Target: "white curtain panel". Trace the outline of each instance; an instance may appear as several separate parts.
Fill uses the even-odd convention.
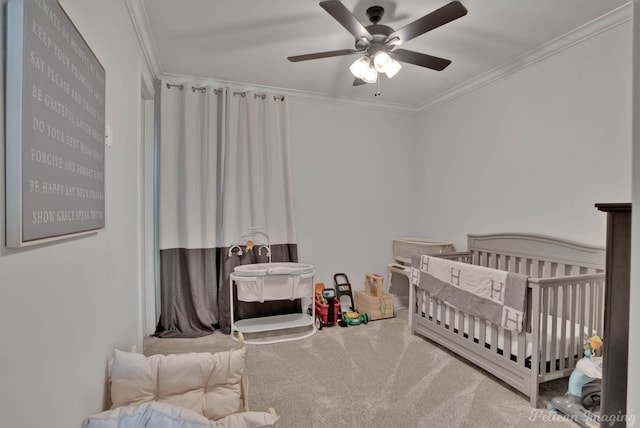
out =
[[[222,235],[219,247],[228,247],[235,243],[244,244],[237,240],[248,232],[249,227],[260,227],[268,232],[271,244],[296,243],[295,232],[291,162],[289,156],[289,150],[287,102],[286,98],[258,94],[251,92],[238,93],[230,90],[226,92],[225,137],[222,142],[222,191],[220,208],[221,224],[220,230]]]
[[[181,91],[178,87],[169,87],[163,81],[161,97],[161,133],[159,159],[159,249],[182,248],[215,248],[217,239],[216,227],[217,197],[218,153],[221,118],[224,106],[224,97],[220,94],[216,95],[213,88],[208,88],[203,92],[199,90],[194,91],[186,83]]]
[[[207,88],[206,92],[194,91],[186,83],[181,91],[176,87],[169,87],[163,82],[161,100],[161,126],[159,191],[159,249],[178,248],[205,248],[228,247],[239,242],[241,236],[246,235],[250,227],[260,227],[268,232],[271,244],[296,243],[293,198],[292,176],[288,132],[288,101],[282,97],[223,89],[216,95],[214,88]]]
[[[235,244],[244,245],[243,239],[253,226],[268,233],[273,261],[297,261],[297,248],[295,234],[291,162],[289,152],[287,100],[280,96],[235,91],[231,89],[197,88],[188,83],[181,84],[182,89],[163,80],[161,87],[160,141],[159,146],[159,227],[161,314],[156,334],[163,337],[195,337],[211,333],[217,324],[226,333],[230,328],[229,275],[236,265],[266,261],[267,256],[254,251],[228,256],[229,247]],[[273,311],[300,311],[299,303],[273,304]],[[238,317],[253,317],[253,307],[238,307]],[[262,304],[258,310],[263,312],[269,305]]]

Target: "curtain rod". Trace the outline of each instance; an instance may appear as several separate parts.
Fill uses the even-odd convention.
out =
[[[261,94],[255,93],[254,95],[254,99],[260,98],[264,100],[266,99],[267,95],[268,94]],[[274,95],[273,98],[275,101],[280,100],[280,101],[284,101],[285,96],[278,96]]]
[[[167,88],[169,89],[173,87],[174,87],[178,88],[181,92],[184,88],[184,84],[176,84],[166,83]],[[202,93],[206,93],[207,89],[207,87],[202,87],[192,86],[191,88],[192,92],[200,91]],[[214,94],[218,94],[222,92],[222,89],[214,89]]]
[[[183,84],[177,84],[165,83],[168,89],[175,87],[181,91],[185,88]],[[191,86],[192,92],[200,91],[202,93],[206,93],[208,87],[203,87]],[[236,95],[243,96],[244,98],[249,91],[234,91],[233,93],[234,97]],[[262,94],[254,93],[254,99],[259,98],[265,100],[268,94]],[[272,99],[277,100],[284,101],[285,97],[282,95],[274,95]],[[213,89],[215,95],[222,93],[222,89]]]
[[[207,89],[207,87],[200,87],[192,86],[192,92],[200,91],[202,93],[206,93]],[[219,94],[223,92],[222,89],[220,89],[214,88],[213,91],[215,95]]]

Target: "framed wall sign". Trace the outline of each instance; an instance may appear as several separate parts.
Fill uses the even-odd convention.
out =
[[[105,228],[105,70],[74,25],[56,0],[7,0],[6,117],[6,246],[20,247],[93,232]]]

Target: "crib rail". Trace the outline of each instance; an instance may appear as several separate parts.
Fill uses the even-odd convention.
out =
[[[534,355],[549,357],[537,363],[540,381],[550,380],[568,375],[573,369],[578,359],[582,357],[584,342],[590,335],[602,335],[604,319],[604,273],[596,273],[549,278],[533,278],[529,280],[529,286],[532,291],[532,308],[539,307],[537,320],[536,313],[532,313],[532,325],[538,325],[538,340],[533,340],[534,348]],[[532,367],[537,366],[532,360]]]
[[[537,403],[539,383],[568,376],[582,354],[584,336],[602,333],[603,327],[604,273],[596,273],[552,278],[531,278],[528,283],[528,308],[529,332],[517,334],[451,306],[432,296],[427,291],[413,285],[416,304],[412,306],[413,330],[451,349],[509,384],[529,397],[533,406]]]

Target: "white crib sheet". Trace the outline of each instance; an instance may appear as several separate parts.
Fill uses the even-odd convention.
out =
[[[554,333],[552,329],[553,316],[548,314],[547,323],[547,339],[545,361],[555,361],[558,356],[551,356],[551,343],[555,341],[559,345],[561,337],[561,330],[559,329]],[[498,336],[497,341],[498,349],[504,352],[504,341],[505,334],[511,335],[511,355],[518,355],[518,334],[498,328],[497,331]],[[583,334],[580,334],[580,326],[575,323],[574,330],[574,345],[577,350],[573,353],[579,355],[585,337],[591,336],[597,334],[595,331],[590,334],[585,326]],[[564,355],[570,355],[571,339],[571,322],[567,319],[565,323],[566,334]],[[451,318],[454,318],[455,313],[453,308],[449,306],[445,306],[445,324],[450,325]],[[527,358],[531,356],[533,347],[530,333],[526,333],[526,352],[525,354]],[[491,344],[492,332],[490,326],[485,325],[485,340],[487,344]],[[474,338],[479,340],[481,327],[478,318],[475,319],[479,322],[474,322]],[[469,316],[464,318],[464,334],[469,335]],[[433,302],[431,302],[429,313],[432,318],[434,315]],[[459,331],[459,323],[458,319],[454,319],[454,328]],[[561,325],[562,321],[561,318],[557,318],[556,325]]]

